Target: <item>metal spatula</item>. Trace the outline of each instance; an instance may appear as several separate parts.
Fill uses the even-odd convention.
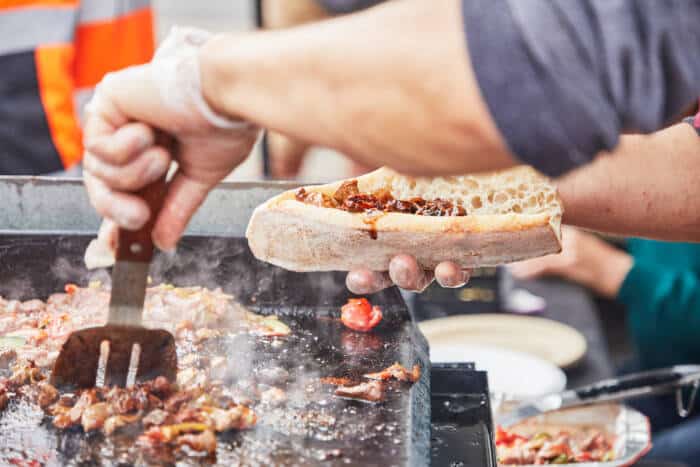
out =
[[[166,183],[164,178],[142,190],[139,194],[148,204],[151,211],[151,220],[137,232],[120,229],[115,264],[112,274],[112,284],[108,320],[105,326],[89,328],[73,332],[63,345],[52,371],[51,383],[59,387],[82,388],[107,385],[129,386],[138,381],[152,379],[161,375],[172,381],[176,379],[177,363],[175,341],[173,335],[167,331],[159,329],[147,329],[142,326],[142,317],[149,269],[154,249],[151,235],[156,215],[160,211],[166,191]]]

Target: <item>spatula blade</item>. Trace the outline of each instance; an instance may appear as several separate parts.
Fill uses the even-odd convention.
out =
[[[54,365],[51,377],[51,384],[63,388],[87,388],[95,386],[99,363],[101,345],[103,341],[109,341],[109,354],[104,382],[104,386],[126,386],[131,360],[133,344],[140,344],[140,353],[135,382],[150,380],[162,375],[172,382],[176,379],[177,367],[177,357],[174,336],[165,330],[149,329],[138,326],[111,326],[88,328],[75,332],[66,340]]]

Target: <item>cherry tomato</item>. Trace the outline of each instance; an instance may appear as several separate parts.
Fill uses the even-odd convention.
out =
[[[382,313],[380,307],[371,305],[368,300],[364,298],[358,299],[349,299],[348,303],[341,308],[341,320],[345,326],[353,330],[363,332],[368,332],[378,324],[382,319]]]
[[[69,283],[65,285],[64,289],[67,294],[72,294],[76,292],[78,288],[78,286],[74,284],[70,283]]]

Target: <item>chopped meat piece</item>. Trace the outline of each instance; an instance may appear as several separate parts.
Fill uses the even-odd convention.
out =
[[[106,419],[111,415],[111,412],[109,404],[105,402],[99,402],[85,408],[82,414],[81,421],[82,426],[85,432],[96,430],[102,428]]]
[[[372,306],[368,300],[364,298],[351,298],[341,309],[341,320],[345,326],[353,330],[363,332],[367,332],[374,328],[382,319],[382,314],[381,309],[377,306]]]
[[[103,429],[102,427],[104,433],[109,436],[118,430],[122,428],[135,423],[140,419],[138,413],[133,415],[114,415],[107,418],[104,422]]]
[[[206,423],[208,420],[208,414],[200,409],[192,407],[186,407],[174,415],[174,420],[175,424],[179,424],[188,422],[199,423]]]
[[[347,386],[352,384],[353,380],[349,378],[345,377],[324,377],[320,379],[321,383],[337,386]]]
[[[179,447],[184,445],[196,451],[205,452],[211,455],[215,454],[217,446],[217,440],[215,435],[210,429],[198,434],[187,434],[177,437],[176,443]]]
[[[70,416],[71,423],[76,424],[81,420],[84,411],[90,406],[98,402],[97,394],[95,390],[87,390],[82,392],[78,400],[68,413],[69,418]]]
[[[340,187],[334,193],[333,198],[338,204],[343,204],[348,197],[359,194],[358,184],[357,180],[350,180],[342,183]]]
[[[324,193],[317,192],[313,191],[308,193],[304,188],[299,188],[296,193],[295,196],[297,200],[305,203],[321,207],[337,207],[338,203],[331,197]]]
[[[287,399],[287,394],[280,388],[273,387],[266,390],[261,393],[261,403],[275,406],[283,404]]]
[[[352,386],[339,386],[335,391],[335,395],[348,398],[361,400],[371,402],[379,402],[383,400],[385,396],[385,384],[381,381],[371,381]]]
[[[172,415],[166,411],[161,409],[154,409],[145,416],[142,420],[142,424],[147,428],[153,426],[157,426],[165,424],[172,423]]]
[[[13,367],[13,375],[6,381],[8,389],[15,389],[28,384],[33,384],[44,379],[44,377],[41,373],[41,370],[37,367],[33,361],[25,363],[19,363]]]
[[[38,384],[37,402],[42,409],[45,409],[58,400],[59,396],[58,390],[53,386],[47,382],[43,381]]]
[[[254,412],[250,408],[240,405],[227,410],[219,409],[212,410],[210,414],[214,427],[217,432],[222,432],[234,429],[239,430],[251,428],[256,424],[257,418]]]
[[[186,391],[182,391],[174,394],[165,401],[164,405],[164,409],[170,413],[174,413],[178,411],[182,405],[192,400],[195,396],[192,392]]]
[[[364,377],[369,379],[378,380],[388,380],[392,379],[403,382],[408,382],[415,383],[420,377],[420,366],[416,364],[413,367],[411,372],[397,362],[380,372],[376,373],[365,374]]]
[[[75,394],[71,393],[65,393],[61,395],[60,396],[57,403],[57,404],[64,407],[72,407],[74,406],[78,399]]]
[[[347,197],[341,205],[341,209],[351,212],[362,212],[382,209],[383,207],[375,196],[371,194],[363,194],[359,193]]]
[[[137,411],[142,408],[143,402],[134,392],[123,388],[114,387],[109,390],[105,396],[105,400],[111,405],[112,409],[115,414],[126,414]]]

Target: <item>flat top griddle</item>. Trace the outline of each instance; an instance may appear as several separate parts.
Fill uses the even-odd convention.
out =
[[[430,456],[430,389],[427,344],[415,326],[398,291],[389,290],[368,298],[382,306],[385,318],[374,332],[362,335],[345,329],[338,319],[339,308],[350,296],[344,285],[344,275],[333,273],[297,274],[258,262],[251,256],[244,239],[217,237],[187,237],[173,256],[159,255],[152,271],[153,283],[168,282],[180,286],[197,285],[221,288],[258,313],[279,315],[292,329],[294,335],[285,340],[253,339],[249,341],[221,342],[233,364],[260,366],[274,362],[288,370],[292,378],[289,401],[284,408],[259,411],[260,422],[256,429],[220,437],[216,459],[186,459],[177,465],[428,465]],[[36,460],[41,465],[114,465],[149,464],[126,440],[79,432],[60,432],[47,424],[38,408],[19,402],[0,415],[0,465]],[[17,299],[43,298],[62,289],[66,282],[85,284],[92,279],[107,279],[106,272],[89,273],[82,267],[82,255],[91,236],[59,233],[14,233],[0,233],[0,295]],[[420,380],[410,388],[390,389],[386,403],[375,405],[339,399],[331,396],[331,389],[310,394],[302,390],[308,380],[324,376],[356,376],[366,372],[380,370],[397,361],[409,366],[417,362],[423,369]]]

